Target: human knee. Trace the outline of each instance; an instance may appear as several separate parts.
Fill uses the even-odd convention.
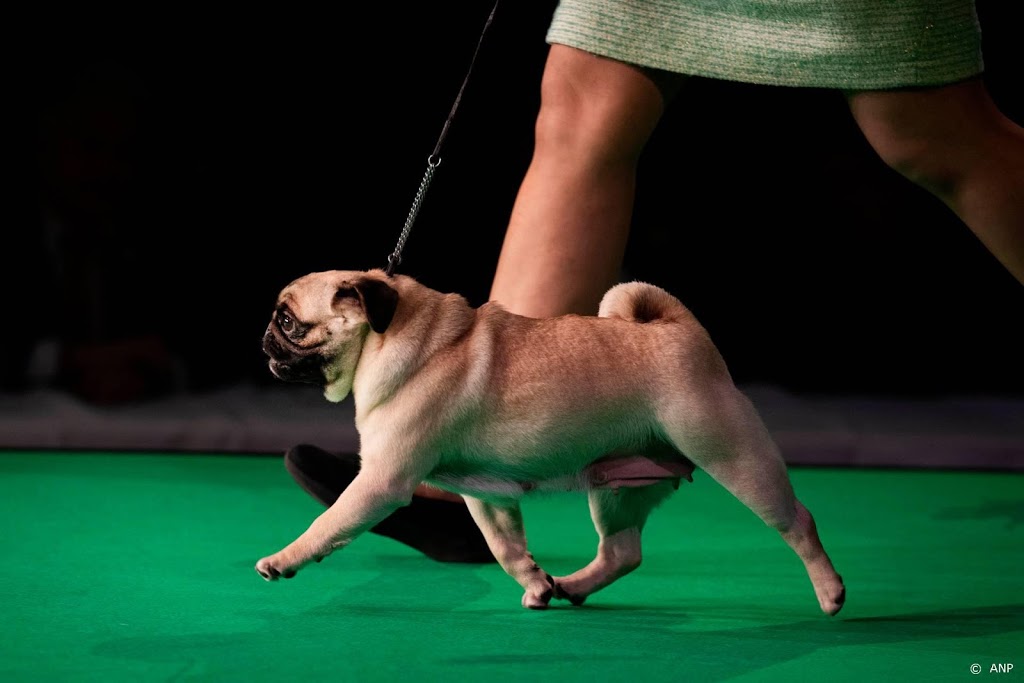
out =
[[[615,120],[616,112],[609,105],[588,98],[587,93],[578,91],[567,79],[552,77],[545,79],[546,86],[543,91],[541,105],[535,124],[535,147],[538,154],[560,155],[568,159],[622,159],[629,160],[637,158],[640,151],[627,141]]]
[[[922,91],[904,91],[861,93],[851,97],[851,110],[866,139],[884,163],[900,174],[934,192],[941,194],[953,191],[962,180],[970,174],[975,164],[1001,145],[1002,116],[980,83],[973,81]]]
[[[535,123],[535,146],[538,154],[563,154],[568,158],[635,163],[662,113],[664,102],[656,86],[639,69],[560,46],[554,46],[544,71],[541,86],[541,104]]]
[[[928,189],[941,193],[947,192],[955,184],[960,171],[956,158],[950,147],[948,140],[936,137],[922,136],[892,125],[880,125],[870,134],[867,139],[882,161],[890,168],[911,181]]]

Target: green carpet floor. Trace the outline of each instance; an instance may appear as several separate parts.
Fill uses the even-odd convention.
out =
[[[0,681],[246,681],[485,681],[587,681],[912,681],[1021,680],[1024,674],[1024,474],[792,468],[797,494],[815,515],[824,544],[847,584],[848,603],[837,617],[822,616],[801,564],[780,538],[700,471],[647,524],[644,566],[577,608],[561,602],[544,612],[522,609],[520,588],[496,566],[439,565],[390,539],[369,535],[289,581],[267,584],[253,570],[254,561],[291,541],[320,510],[292,481],[278,459],[259,456],[0,452],[0,612],[5,630],[0,643]],[[583,495],[560,494],[525,501],[524,512],[532,549],[538,562],[553,575],[569,572],[591,559],[596,541]],[[1014,666],[1008,673],[990,673],[991,665]]]

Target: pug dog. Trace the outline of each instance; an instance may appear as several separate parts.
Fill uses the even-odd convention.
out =
[[[303,567],[341,549],[410,500],[421,481],[462,495],[500,566],[523,588],[522,606],[542,610],[555,598],[577,605],[641,565],[641,532],[651,511],[672,494],[695,467],[708,474],[780,535],[803,562],[822,612],[833,616],[844,606],[845,586],[821,543],[813,516],[796,497],[783,459],[753,404],[735,385],[723,359],[704,327],[678,299],[660,287],[638,281],[618,284],[605,293],[597,316],[568,315],[540,320],[513,314],[494,301],[475,308],[461,295],[436,291],[408,276],[376,270],[311,272],[283,288],[262,341],[271,372],[280,380],[316,383],[328,401],[338,402],[353,394],[362,468],[340,497],[285,548],[258,561],[255,569],[266,581],[292,577]],[[551,577],[528,550],[520,505],[523,495],[546,490],[585,490],[599,539],[595,559],[570,575]]]

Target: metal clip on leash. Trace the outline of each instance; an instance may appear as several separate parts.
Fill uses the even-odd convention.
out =
[[[401,261],[401,253],[407,239],[413,223],[418,213],[424,197],[435,172],[441,161],[440,157],[436,155],[436,148],[435,153],[429,156],[427,162],[427,167],[413,201],[411,208],[397,242],[395,249],[388,257],[386,272],[389,277],[393,274],[394,270]]]
[[[401,253],[420,208],[426,192],[441,161],[440,150],[461,99],[481,46],[484,37],[493,20],[498,4],[496,0],[482,31],[470,63],[469,67],[432,154],[427,158],[427,168],[415,196],[410,210],[394,250],[388,257],[388,264],[385,270],[389,277],[393,275],[395,269],[401,262]]]

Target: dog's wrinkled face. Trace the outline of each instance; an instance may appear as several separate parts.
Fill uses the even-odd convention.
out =
[[[284,381],[313,383],[324,387],[325,396],[331,401],[340,401],[348,395],[364,341],[370,332],[384,333],[397,307],[398,296],[383,274],[354,271],[326,271],[306,275],[290,283],[280,294],[272,317],[263,337],[263,351],[269,358],[269,368],[274,375]]]

